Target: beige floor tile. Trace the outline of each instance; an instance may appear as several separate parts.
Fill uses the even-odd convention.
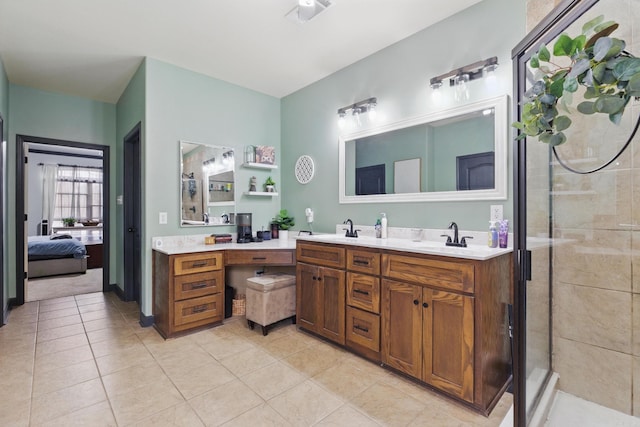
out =
[[[39,313],[41,314],[47,312],[65,309],[71,309],[77,307],[76,302],[73,300],[63,301],[55,303],[46,304],[45,301],[49,301],[47,299],[40,304]]]
[[[237,376],[240,377],[256,370],[272,364],[276,362],[276,359],[264,350],[257,348],[251,348],[251,349],[223,359],[219,362]]]
[[[38,357],[42,355],[49,354],[74,348],[83,346],[89,343],[86,336],[85,333],[74,335],[67,337],[41,342],[36,344],[36,356]]]
[[[312,377],[337,364],[340,359],[346,355],[345,351],[340,351],[329,345],[317,345],[319,346],[310,347],[282,359],[283,362],[291,366],[309,377]]]
[[[78,410],[74,412],[44,423],[42,427],[85,427],[89,426],[94,427],[116,427],[117,425],[110,406],[108,402],[105,401],[100,403],[84,408]]]
[[[318,341],[312,341],[314,339],[300,333],[295,334],[291,334],[281,337],[263,345],[264,348],[275,357],[281,359],[306,349],[313,346],[318,345]]]
[[[155,360],[147,349],[140,343],[124,350],[118,351],[102,357],[96,358],[96,363],[101,375],[103,376],[134,366],[156,364]]]
[[[100,292],[93,292],[89,293],[76,295],[73,298],[78,301],[86,299],[96,298],[100,298],[106,300],[110,300],[108,299],[112,298],[112,294],[107,294]],[[113,294],[113,297],[114,295],[117,299],[117,295]]]
[[[87,321],[106,318],[122,318],[121,314],[115,310],[95,310],[97,311],[92,311],[81,313],[82,320],[86,322]]]
[[[9,370],[3,374],[1,382],[2,386],[0,388],[0,402],[10,405],[13,403],[22,401],[31,397],[32,393],[32,380],[33,376],[29,368],[21,368],[23,369]]]
[[[268,400],[292,388],[306,380],[306,377],[286,364],[279,362],[275,363],[254,371],[241,378],[243,382],[264,399]]]
[[[381,425],[370,418],[356,410],[352,406],[345,404],[315,425],[319,427],[372,427],[379,426]],[[440,427],[440,425],[435,423],[422,424],[425,426],[431,425]]]
[[[19,321],[21,322],[15,322],[9,323],[0,328],[0,337],[6,336],[7,337],[12,337],[21,336],[27,334],[35,334],[38,329],[38,323],[35,321],[26,322]]]
[[[391,425],[406,425],[413,421],[425,408],[426,406],[422,403],[393,387],[389,385],[377,383],[354,398],[351,403],[355,408],[371,417],[379,423]]]
[[[225,358],[253,348],[253,344],[248,340],[238,336],[230,337],[221,338],[214,343],[202,345],[202,348],[218,360],[221,360]]]
[[[72,296],[65,296],[63,297],[53,298],[45,300],[40,301],[40,306],[53,305],[61,304],[62,303],[71,302],[75,303],[76,299]]]
[[[94,360],[89,360],[72,365],[44,372],[36,371],[33,378],[33,397],[38,396],[78,384],[98,377],[98,371]]]
[[[145,384],[144,390],[134,389],[122,394],[110,398],[111,403],[118,425],[128,425],[142,420],[163,410],[184,402],[184,400],[178,391],[168,379]]]
[[[233,419],[251,409],[264,403],[263,400],[243,383],[238,380],[234,380],[213,390],[189,400],[191,406],[207,426],[214,426],[221,425]]]
[[[10,427],[25,427],[29,426],[30,412],[31,399],[27,398],[19,401],[13,401],[9,402],[5,401],[0,402],[0,425]]]
[[[68,308],[41,313],[39,315],[38,319],[40,321],[68,316],[77,315],[79,313],[78,308],[74,307],[72,308]]]
[[[253,408],[246,412],[224,424],[224,427],[244,427],[248,426],[257,427],[288,427],[292,425],[266,403]]]
[[[103,329],[113,328],[117,329],[122,328],[127,326],[127,324],[123,319],[116,317],[110,318],[103,318],[84,322],[85,329],[87,333]]]
[[[171,427],[175,426],[186,427],[204,427],[204,425],[193,409],[185,402],[169,408],[162,411],[134,424],[135,427]]]
[[[292,424],[297,426],[304,425],[308,426],[313,425],[327,416],[341,406],[344,402],[332,394],[326,391],[310,380],[308,380],[300,384],[273,398],[268,401],[269,405]]]
[[[166,352],[158,351],[154,354],[154,356],[160,365],[169,373],[182,370],[186,366],[194,367],[204,365],[216,361],[212,356],[201,347],[188,341],[185,341],[183,346],[176,348],[172,348]]]
[[[108,375],[102,376],[102,382],[109,398],[112,399],[117,396],[134,392],[140,389],[144,389],[150,384],[168,381],[168,379],[160,367],[156,363],[143,366],[135,366],[118,371]],[[146,391],[141,394],[146,394]]]
[[[359,368],[363,363],[362,361],[356,362],[350,360],[348,361],[331,367],[313,377],[313,381],[342,399],[346,401],[361,393],[379,380],[379,375],[371,375],[368,370]]]
[[[32,398],[31,422],[36,425],[71,413],[83,408],[88,407],[106,400],[106,395],[99,379],[95,379],[50,393]]]
[[[137,335],[133,334],[128,336],[104,340],[97,343],[92,343],[91,347],[95,357],[101,357],[121,351],[133,348],[133,347],[143,345],[140,339]]]
[[[37,373],[41,373],[65,367],[89,360],[93,360],[93,354],[89,345],[88,344],[59,352],[40,355],[35,360],[35,370]]]
[[[42,331],[48,329],[56,328],[76,324],[82,324],[82,320],[79,314],[52,319],[39,320],[38,324],[38,331]]]
[[[85,303],[78,301],[78,309],[81,314],[97,311],[108,311],[116,313],[120,313],[112,304],[103,301],[99,302],[95,302],[90,300]]]
[[[33,375],[34,365],[34,355],[30,352],[19,354],[5,354],[4,352],[0,352],[0,378],[4,378],[11,373],[21,372],[28,375]]]
[[[107,340],[115,340],[128,337],[135,334],[126,324],[124,325],[120,325],[116,327],[106,328],[93,331],[87,332],[87,336],[91,344],[92,344]]]
[[[85,333],[84,327],[81,323],[65,326],[61,326],[61,327],[42,330],[37,332],[37,340],[40,344],[40,342],[48,341],[53,339],[62,338],[74,335],[81,334]]]
[[[2,352],[4,356],[16,355],[29,354],[33,355],[35,351],[36,347],[35,334],[23,335],[9,336],[7,335],[0,337],[0,348],[2,348]]]
[[[182,394],[185,399],[189,399],[214,389],[222,385],[230,382],[236,380],[236,377],[218,362],[211,358],[210,362],[206,364],[197,366],[192,366],[188,364],[183,365],[181,369],[175,369],[167,374],[170,379]]]

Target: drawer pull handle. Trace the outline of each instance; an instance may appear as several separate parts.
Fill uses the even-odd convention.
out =
[[[418,305],[419,303],[420,302],[416,299],[412,301],[414,302],[413,303],[414,305]]]
[[[203,267],[207,265],[207,262],[205,261],[203,262],[195,262],[192,264],[192,268],[194,268]]]
[[[369,265],[369,261],[365,260],[361,260],[355,259],[353,261],[354,264],[363,265]]]
[[[369,292],[368,291],[364,291],[359,289],[354,289],[353,292],[356,293],[357,293],[365,295],[369,295]]]
[[[268,258],[264,257],[253,257],[252,260],[256,261],[261,260],[265,260]]]
[[[202,305],[193,307],[192,312],[193,313],[200,313],[206,311],[207,307],[207,305],[206,304]]]
[[[367,328],[362,327],[358,325],[354,325],[354,329],[356,329],[366,333],[370,332],[369,331],[369,329]]]
[[[207,283],[205,282],[201,283],[192,284],[192,289],[198,289],[205,288],[207,285]]]

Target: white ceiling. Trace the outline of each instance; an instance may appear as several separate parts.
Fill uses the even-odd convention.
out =
[[[286,19],[285,15],[298,4],[296,0],[0,0],[0,55],[11,83],[113,103],[117,101],[143,58],[147,56],[276,97],[283,97],[411,35],[482,0],[333,0],[333,5],[306,24],[298,24]]]

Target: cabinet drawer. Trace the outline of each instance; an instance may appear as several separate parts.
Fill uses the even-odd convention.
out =
[[[349,249],[347,252],[347,269],[353,271],[374,275],[380,275],[380,254],[377,252],[362,250],[353,250]]]
[[[378,277],[349,272],[347,274],[347,304],[364,310],[379,314],[380,310],[380,281]]]
[[[218,252],[216,253],[210,253],[192,254],[177,256],[174,259],[174,275],[180,275],[198,273],[209,271],[222,270],[222,252]]]
[[[375,352],[380,352],[380,319],[379,315],[370,313],[351,307],[347,307],[346,330],[346,338],[347,342],[355,343],[370,349]]]
[[[237,264],[244,265],[294,265],[295,261],[294,250],[228,250],[226,253],[226,265],[233,265]]]
[[[330,267],[344,269],[345,267],[345,248],[338,246],[298,242],[296,255],[297,261]]]
[[[424,257],[383,254],[382,259],[382,274],[387,277],[395,279],[414,283],[439,287],[462,292],[474,293],[474,265],[463,260],[451,261],[445,261]]]
[[[182,301],[174,302],[174,323],[176,330],[189,328],[198,325],[193,325],[195,322],[201,325],[213,322],[217,320],[222,320],[222,316],[224,312],[222,304],[223,300],[221,292],[217,294]],[[181,329],[180,326],[187,326]]]
[[[174,279],[174,299],[177,301],[189,298],[193,298],[218,293],[222,291],[224,284],[223,273],[222,269],[217,271],[178,276]]]

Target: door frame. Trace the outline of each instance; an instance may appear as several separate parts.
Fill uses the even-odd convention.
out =
[[[5,205],[5,191],[4,193],[6,164],[5,153],[6,146],[4,140],[4,120],[2,114],[0,114],[0,197],[0,204],[2,205],[2,209],[0,209],[0,235],[4,237]],[[8,313],[8,307],[4,298],[4,295],[7,285],[4,279],[5,270],[4,255],[5,253],[4,248],[6,239],[4,239],[0,245],[0,327],[5,324]]]
[[[142,241],[141,237],[142,225],[141,211],[142,207],[141,142],[141,122],[138,122],[126,135],[123,139],[123,145],[124,183],[132,182],[133,186],[124,185],[123,198],[123,219],[124,223],[123,230],[123,244],[124,296],[126,301],[137,301],[141,307],[142,263]],[[128,231],[129,227],[137,230],[131,240]],[[127,165],[130,160],[134,165]],[[138,264],[131,266],[131,261]]]
[[[109,282],[110,224],[110,147],[105,145],[93,144],[88,143],[17,134],[16,139],[16,164],[15,197],[16,201],[15,212],[16,242],[15,246],[16,260],[16,295],[13,305],[22,305],[25,301],[24,277],[26,268],[25,251],[24,225],[26,213],[24,208],[25,188],[24,176],[26,168],[24,159],[25,155],[24,144],[29,142],[102,151],[103,167],[103,285],[102,291],[107,293],[111,288]]]

